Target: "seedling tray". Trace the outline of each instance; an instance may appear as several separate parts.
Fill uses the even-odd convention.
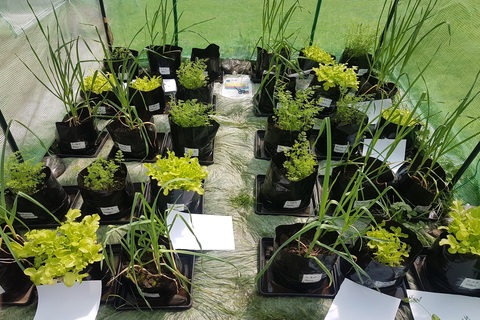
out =
[[[0,306],[14,305],[17,306],[23,306],[31,304],[36,296],[36,290],[33,284],[20,289],[19,287],[18,291],[12,292],[11,291],[0,294]]]
[[[86,154],[68,153],[64,153],[59,151],[58,142],[55,140],[52,144],[49,149],[49,152],[54,154],[61,158],[75,157],[76,158],[96,158],[109,136],[108,132],[104,131],[101,131],[97,139],[95,147],[92,151]],[[48,154],[44,155],[47,156]]]
[[[320,282],[318,288],[305,292],[298,292],[288,288],[286,288],[276,283],[273,279],[272,274],[269,267],[260,278],[257,286],[259,293],[265,296],[285,296],[310,297],[333,298],[336,294],[338,290],[340,281],[338,272],[335,267],[333,274],[333,282],[330,286],[328,278],[326,278]],[[274,238],[265,237],[260,240],[259,249],[259,270],[262,270],[270,258],[273,252],[273,248]]]
[[[260,189],[265,179],[265,175],[257,175],[255,179],[255,213],[261,215],[283,215],[303,217],[310,217],[314,216],[318,214],[318,205],[320,201],[321,195],[321,185],[317,182],[314,187],[310,203],[308,207],[303,210],[277,210],[273,211],[266,209],[260,201],[259,203]]]
[[[156,161],[156,157],[158,154],[162,154],[165,147],[165,138],[166,134],[161,132],[157,132],[157,147],[154,149],[150,150],[149,154],[144,158],[133,158],[125,157],[124,160],[126,162],[133,162],[152,163]],[[119,148],[114,144],[111,149],[107,157],[109,159],[115,159],[115,156]]]

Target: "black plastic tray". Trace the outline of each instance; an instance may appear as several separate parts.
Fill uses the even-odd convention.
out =
[[[265,175],[257,175],[255,179],[255,213],[261,215],[285,215],[303,217],[310,217],[314,216],[318,214],[317,208],[320,201],[321,195],[321,185],[317,182],[314,187],[310,203],[308,207],[303,210],[291,211],[293,210],[281,210],[271,211],[263,207],[262,203],[259,202],[259,197],[260,189],[265,179]]]
[[[259,293],[265,296],[287,296],[310,297],[333,298],[336,294],[338,290],[340,282],[339,275],[335,267],[333,274],[333,282],[330,286],[328,278],[326,278],[320,282],[318,288],[307,292],[298,292],[279,285],[273,281],[270,269],[267,269],[263,275],[260,278],[257,286]],[[265,237],[260,240],[259,247],[259,270],[262,270],[270,258],[273,251],[273,238]]]
[[[166,134],[161,132],[157,132],[157,148],[150,150],[149,154],[144,158],[131,158],[125,157],[124,160],[126,162],[133,162],[152,163],[156,161],[156,156],[162,153],[165,147],[165,138]],[[115,159],[115,156],[119,148],[114,144],[111,149],[107,157],[109,159]]]
[[[96,148],[91,151],[92,152],[86,154],[66,153],[61,153],[58,147],[58,142],[55,140],[52,144],[49,149],[49,153],[50,152],[56,155],[61,158],[75,157],[76,158],[96,158],[109,136],[108,132],[106,131],[101,131],[97,139]],[[47,153],[46,156],[48,155]]]
[[[0,294],[0,306],[12,305],[21,306],[27,305],[31,304],[36,296],[36,289],[34,285],[32,285],[21,288],[19,291]]]
[[[158,299],[145,297],[150,305],[150,307],[143,298],[136,293],[136,287],[126,285],[122,285],[119,281],[115,281],[114,287],[115,297],[113,305],[117,310],[133,310],[144,309],[148,310],[153,309],[165,309],[173,311],[178,310],[184,310],[190,308],[192,305],[192,281],[195,258],[193,255],[179,254],[180,259],[182,263],[182,273],[188,278],[187,293],[187,301],[181,305],[168,305]]]
[[[165,136],[164,148],[163,148],[162,152],[162,156],[166,156],[167,155],[167,151],[172,149],[173,147],[171,135],[171,132],[167,132]],[[202,160],[199,159],[199,163],[202,165],[206,166],[211,165],[214,163],[215,143],[215,139],[214,137],[213,143],[213,147],[211,155],[209,155],[206,159]]]

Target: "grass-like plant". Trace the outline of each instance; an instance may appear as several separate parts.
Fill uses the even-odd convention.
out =
[[[310,129],[313,127],[315,119],[315,115],[321,110],[315,99],[312,99],[314,92],[313,88],[305,88],[307,89],[297,91],[294,98],[291,92],[282,87],[277,90],[276,93],[278,101],[278,108],[274,108],[274,114],[273,118],[276,124],[276,126],[282,130],[295,131],[305,131]]]
[[[70,209],[66,215],[66,221],[61,223],[56,229],[33,229],[25,234],[25,240],[23,244],[17,243],[13,243],[12,248],[17,258],[22,259],[33,258],[33,264],[25,268],[24,272],[32,281],[36,285],[49,284],[53,284],[60,280],[68,287],[73,286],[75,282],[80,282],[89,275],[84,271],[87,266],[104,258],[101,252],[102,246],[97,241],[97,231],[100,219],[97,214],[85,216],[80,222],[75,220],[81,216],[80,210],[76,209]]]
[[[367,245],[376,260],[385,265],[393,267],[401,265],[405,258],[409,257],[410,245],[401,240],[409,237],[407,234],[403,233],[401,227],[392,226],[388,229],[385,228],[385,223],[384,221],[376,226],[372,226],[370,230],[366,232],[366,237],[369,239]]]
[[[147,176],[149,176],[156,181],[159,187],[163,189],[163,194],[166,195],[173,190],[177,190],[194,191],[201,195],[204,193],[203,182],[208,177],[208,171],[198,163],[198,158],[187,155],[183,157],[177,157],[173,151],[168,151],[166,157],[158,156],[156,162],[152,163],[145,163],[144,165],[147,169]]]
[[[357,75],[355,71],[356,67],[349,68],[344,64],[337,63],[329,65],[321,65],[317,68],[312,68],[318,80],[322,85],[325,92],[331,88],[337,87],[340,91],[342,95],[346,94],[349,89],[353,89],[357,90],[359,83],[357,79]]]
[[[302,51],[306,59],[309,59],[317,62],[323,64],[330,65],[335,63],[335,61],[333,57],[328,53],[315,44],[312,45],[304,48],[303,47]]]
[[[162,77],[160,76],[153,76],[151,77],[145,76],[143,77],[136,77],[136,79],[129,84],[130,87],[137,90],[145,92],[148,92],[154,90],[158,88],[162,85]]]
[[[286,177],[291,181],[299,181],[309,176],[315,171],[315,167],[317,163],[315,156],[310,149],[310,144],[306,137],[305,132],[301,132],[290,150],[285,151],[286,161],[282,164],[286,171]]]
[[[465,207],[461,200],[457,200],[453,202],[448,213],[451,218],[450,223],[446,226],[440,226],[439,229],[448,231],[447,232],[446,238],[440,240],[439,245],[446,246],[449,253],[454,254],[467,254],[480,255],[480,207]]]
[[[345,39],[345,53],[350,57],[357,57],[366,56],[373,51],[375,44],[376,36],[375,38],[376,33],[375,29],[371,26],[362,23],[358,23],[353,27],[350,28],[347,33]]]
[[[179,100],[175,103],[172,103],[170,113],[173,122],[182,127],[199,127],[206,126],[210,125],[211,121],[211,117],[214,113],[212,106],[210,105],[199,102],[195,99],[190,100],[185,101]]]
[[[46,175],[43,171],[45,168],[44,163],[31,160],[22,161],[19,151],[10,155],[5,163],[5,186],[15,194],[22,192],[28,195],[32,195],[38,191]]]
[[[182,61],[178,70],[177,71],[178,80],[181,85],[187,89],[197,89],[203,87],[207,85],[208,75],[206,72],[207,66],[204,59],[199,59],[195,61],[188,60]]]

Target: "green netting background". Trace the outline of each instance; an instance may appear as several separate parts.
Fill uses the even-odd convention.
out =
[[[255,175],[265,173],[268,163],[254,158],[254,135],[256,130],[265,128],[266,119],[253,116],[251,99],[233,100],[219,96],[218,106],[221,128],[216,140],[215,164],[208,167],[209,175],[206,186],[205,214],[233,215],[236,250],[232,252],[210,252],[215,256],[224,258],[237,266],[238,271],[223,263],[200,260],[195,265],[193,308],[182,313],[138,311],[120,312],[102,305],[98,319],[322,319],[331,303],[329,299],[305,298],[263,297],[258,294],[253,280],[257,270],[257,247],[261,237],[272,236],[275,225],[293,222],[300,219],[284,217],[257,216],[253,209],[253,189]],[[480,40],[480,11],[475,0],[439,0],[437,20],[447,20],[451,27],[451,39],[443,29],[422,46],[409,67],[411,74],[432,57],[438,44],[442,44],[425,76],[425,82],[433,101],[432,106],[442,112],[435,120],[433,127],[441,125],[446,113],[457,105],[467,91],[480,67],[478,51]],[[238,1],[228,0],[178,0],[178,10],[182,15],[179,23],[180,29],[193,23],[214,18],[179,34],[179,43],[184,49],[184,57],[189,57],[192,47],[206,47],[210,42],[220,45],[222,58],[250,59],[261,31],[261,0]],[[0,49],[0,107],[7,119],[17,119],[28,125],[47,144],[54,139],[53,122],[63,117],[63,109],[57,107],[53,99],[29,77],[28,72],[19,62],[17,54],[27,61],[33,61],[27,50],[24,36],[15,33],[4,18],[0,22],[2,45]],[[384,0],[323,0],[313,42],[339,57],[344,47],[345,32],[358,22],[375,25]],[[114,39],[114,45],[122,46],[130,44],[133,35],[143,26],[145,7],[155,7],[157,0],[104,0],[106,13]],[[99,3],[93,0],[72,0],[60,10],[65,21],[71,23],[73,30],[93,39],[93,33],[84,25],[93,23],[102,27]],[[296,47],[300,48],[308,44],[317,4],[317,0],[301,1],[301,7],[292,20],[291,29],[296,35]],[[463,199],[475,205],[480,205],[478,163],[478,156],[458,184],[457,194]],[[40,158],[44,152],[29,133],[17,126],[14,133],[20,148]],[[66,161],[68,171],[60,179],[63,185],[75,185],[77,172],[88,164],[92,159],[70,159]],[[0,310],[0,319],[32,319],[35,311],[35,305],[27,307],[8,307]],[[445,161],[456,167],[461,165],[478,141],[473,141],[451,153]],[[143,181],[144,167],[138,163],[130,163],[128,167],[135,181]],[[140,32],[131,47],[140,49],[149,44],[146,36]],[[160,131],[168,130],[165,116],[155,116],[155,123]],[[480,116],[477,99],[469,108],[467,116]],[[397,319],[411,319],[407,310],[403,307],[397,315]],[[6,11],[14,1],[9,0],[0,4],[0,14]],[[105,156],[112,144],[109,140],[99,156]],[[412,99],[426,89],[421,84],[412,95]],[[480,129],[478,124],[469,128],[472,132]],[[34,27],[27,30],[33,34],[37,31]],[[221,89],[217,83],[216,93]]]

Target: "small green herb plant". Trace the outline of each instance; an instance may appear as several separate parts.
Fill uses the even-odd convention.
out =
[[[136,79],[130,83],[130,87],[137,90],[145,92],[148,92],[154,90],[158,88],[162,85],[162,77],[160,76],[153,76],[151,77],[145,76],[143,77],[136,77]]]
[[[123,161],[123,154],[121,150],[119,150],[116,155],[115,160],[108,160],[99,158],[92,162],[87,168],[88,173],[84,178],[84,184],[85,188],[95,191],[110,190],[115,190],[119,187],[123,187],[123,184],[115,178],[115,173],[120,169],[120,165]]]
[[[391,226],[389,230],[385,228],[385,221],[376,226],[372,226],[371,230],[367,231],[366,235],[369,239],[367,243],[368,248],[372,251],[374,256],[377,261],[385,265],[393,267],[401,265],[405,258],[409,257],[410,246],[406,243],[402,241],[402,238],[408,238],[408,235],[403,233],[401,227]]]
[[[347,65],[339,63],[328,65],[321,65],[317,68],[311,68],[315,73],[318,80],[322,85],[324,90],[326,91],[334,87],[338,87],[342,95],[345,95],[349,89],[358,90],[359,81],[357,80],[356,67],[347,68]]]
[[[439,229],[447,231],[447,236],[438,243],[442,246],[444,245],[448,246],[448,252],[452,254],[467,254],[480,255],[480,207],[474,207],[466,208],[460,200],[455,200],[450,208],[449,214],[452,219],[448,225],[439,227]]]
[[[173,122],[182,127],[199,127],[206,126],[210,125],[211,121],[211,117],[214,113],[212,106],[210,105],[199,102],[195,99],[190,100],[184,100],[186,101],[178,100],[176,103],[172,103],[170,114],[172,118]]]
[[[376,30],[371,26],[359,23],[349,29],[346,35],[345,44],[345,53],[350,57],[358,57],[365,56],[372,52],[374,48],[376,40]]]
[[[204,59],[199,59],[195,61],[186,60],[182,62],[177,72],[178,80],[180,84],[184,87],[188,89],[197,89],[203,87],[207,85],[208,76],[206,72],[207,66]]]
[[[336,106],[336,110],[332,120],[340,124],[362,124],[363,120],[367,117],[365,113],[359,110],[354,106],[363,98],[349,95],[345,95],[337,102]]]
[[[307,140],[305,132],[301,132],[298,137],[293,146],[289,150],[285,151],[285,154],[287,159],[283,165],[286,171],[287,178],[291,181],[299,181],[307,177],[312,174],[315,170],[317,163],[315,156],[311,151],[309,141]]]
[[[276,93],[278,101],[278,106],[274,110],[274,114],[273,118],[278,128],[282,130],[295,131],[305,131],[310,129],[314,126],[315,116],[322,108],[317,104],[317,100],[312,99],[314,92],[314,88],[309,88],[297,91],[295,97],[293,97],[292,93],[284,88],[280,88]]]
[[[108,73],[106,74],[96,71],[92,74],[87,76],[83,80],[83,85],[82,87],[84,91],[90,91],[94,93],[99,95],[112,90],[111,80],[109,78],[114,76]]]
[[[24,269],[24,273],[29,277],[35,285],[54,284],[58,281],[62,281],[68,287],[73,286],[75,282],[80,282],[89,274],[83,271],[87,266],[95,262],[103,260],[103,256],[101,252],[102,246],[97,243],[97,230],[99,226],[100,217],[96,214],[86,216],[80,221],[75,220],[81,216],[80,210],[76,209],[70,209],[66,215],[66,221],[61,223],[56,229],[34,229],[25,233],[25,240],[23,244],[18,243],[14,243],[12,248],[16,256],[20,259],[34,258],[32,265]]]
[[[168,151],[166,157],[158,156],[156,162],[152,163],[145,163],[144,165],[147,169],[146,175],[157,181],[158,186],[163,189],[163,194],[166,195],[173,190],[177,190],[194,191],[201,195],[204,193],[203,182],[208,176],[208,171],[199,164],[198,158],[187,155],[183,157],[177,157],[173,151]]]
[[[400,108],[397,106],[392,106],[392,107],[382,110],[381,115],[384,119],[392,123],[402,126],[406,126],[410,127],[419,124],[420,121],[418,120],[413,112],[405,108]]]
[[[329,65],[334,64],[335,62],[334,58],[328,53],[322,49],[317,45],[313,45],[305,47],[302,51],[305,57],[305,58],[318,62],[322,64]]]
[[[43,171],[46,168],[42,162],[35,162],[31,160],[20,161],[20,155],[18,151],[10,155],[5,162],[5,186],[15,194],[22,192],[28,195],[32,195],[38,191],[46,175]]]

